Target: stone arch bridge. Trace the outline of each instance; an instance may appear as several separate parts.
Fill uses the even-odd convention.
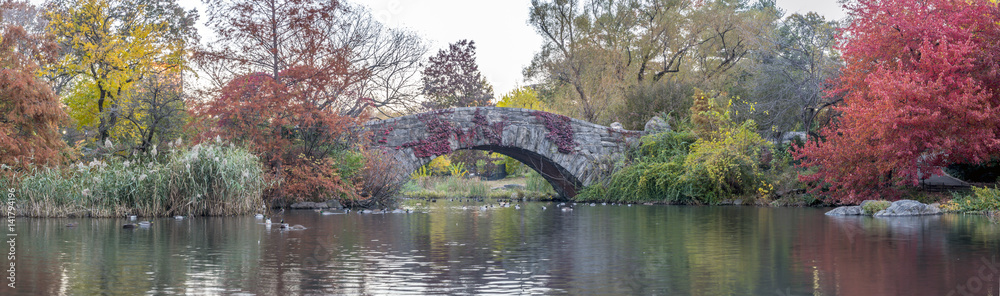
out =
[[[608,127],[547,112],[516,108],[476,107],[466,107],[440,110],[383,120],[369,121],[364,125],[371,144],[391,153],[400,167],[399,174],[409,174],[438,156],[460,149],[484,150],[503,154],[520,161],[541,174],[564,199],[575,196],[580,188],[591,184],[598,180],[616,158],[620,157],[628,145],[638,142],[641,132]]]

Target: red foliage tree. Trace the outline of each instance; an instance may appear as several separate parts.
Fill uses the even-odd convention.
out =
[[[331,152],[346,146],[347,127],[365,119],[351,116],[355,114],[365,114],[371,103],[345,92],[350,86],[367,77],[368,72],[350,63],[351,50],[335,38],[335,33],[342,25],[337,12],[343,9],[338,1],[302,0],[209,0],[209,24],[219,36],[219,41],[196,55],[200,65],[219,86],[212,100],[203,106],[198,113],[209,117],[209,136],[218,135],[243,144],[252,149],[263,159],[268,169],[281,183],[268,195],[273,198],[314,199],[337,197],[356,198],[356,189],[335,170]]]
[[[441,50],[434,56],[430,57],[428,66],[421,72],[423,85],[422,91],[431,101],[424,105],[431,109],[439,109],[452,107],[493,106],[490,101],[493,97],[492,87],[486,81],[479,71],[475,56],[475,41],[461,40],[455,43],[450,44],[447,51]]]
[[[800,178],[829,189],[830,203],[852,203],[879,197],[897,198],[899,186],[916,186],[919,180],[940,171],[940,166],[959,162],[978,163],[1000,154],[1000,41],[1000,9],[989,0],[938,0],[920,1],[898,0],[861,0],[849,7],[853,20],[846,30],[840,46],[846,65],[835,92],[844,95],[844,104],[835,108],[842,114],[835,123],[821,131],[821,140],[811,141],[796,153],[803,166],[816,168],[817,172]]]
[[[217,124],[210,129],[210,135],[219,135],[248,147],[261,157],[269,171],[280,183],[269,196],[282,197],[288,195],[296,199],[314,199],[335,196],[354,197],[356,189],[343,180],[334,167],[334,160],[328,156],[338,141],[347,131],[347,127],[354,124],[355,118],[340,116],[333,110],[317,104],[329,79],[310,67],[302,66],[281,72],[278,81],[265,73],[255,73],[235,78],[222,88],[218,97],[204,105],[201,113],[210,115]]]
[[[13,168],[13,172],[23,171],[33,164],[49,164],[61,161],[61,152],[66,146],[58,132],[58,124],[64,121],[67,117],[57,97],[49,86],[36,75],[40,62],[51,62],[55,52],[55,45],[38,33],[29,33],[23,26],[3,20],[3,16],[12,10],[30,10],[31,6],[24,2],[0,2],[0,164]],[[1,170],[0,174],[7,174],[8,170]]]

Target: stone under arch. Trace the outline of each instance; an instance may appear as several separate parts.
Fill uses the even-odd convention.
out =
[[[516,108],[478,107],[466,107],[440,110],[383,120],[371,121],[365,124],[370,144],[391,153],[400,166],[399,174],[409,174],[438,156],[465,149],[492,151],[512,157],[540,173],[563,198],[574,197],[580,188],[591,184],[601,177],[600,163],[620,157],[629,143],[637,142],[640,132],[607,127],[546,112]]]

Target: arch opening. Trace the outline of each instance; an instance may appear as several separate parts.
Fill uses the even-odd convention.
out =
[[[532,151],[516,147],[508,147],[493,145],[478,145],[456,150],[476,150],[492,152],[502,154],[510,157],[524,164],[529,168],[539,173],[553,188],[559,196],[559,198],[568,199],[576,195],[579,188],[583,186],[581,181],[563,167],[550,159]],[[412,169],[408,174],[425,165],[438,156],[425,158]]]

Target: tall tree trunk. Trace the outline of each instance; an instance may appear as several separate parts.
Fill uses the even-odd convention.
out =
[[[98,84],[99,91],[98,108],[99,120],[98,133],[99,143],[104,143],[109,135],[110,126],[108,124],[108,120],[104,105],[108,95],[106,91]]]
[[[111,129],[117,123],[118,115],[117,105],[114,101],[114,96],[109,93],[108,91],[104,90],[102,86],[98,85],[100,95],[98,101],[99,126],[98,127],[98,136],[100,143],[104,143],[109,138]],[[105,107],[105,102],[108,102],[109,106]]]

